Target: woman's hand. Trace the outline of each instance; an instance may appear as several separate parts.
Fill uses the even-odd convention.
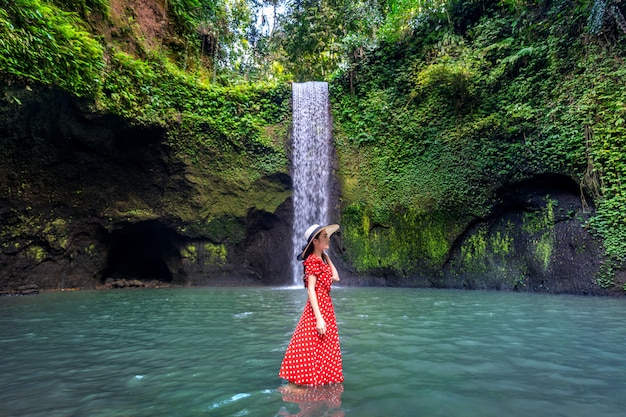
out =
[[[325,334],[326,330],[326,324],[323,318],[320,318],[316,320],[316,328],[319,334],[322,336]]]

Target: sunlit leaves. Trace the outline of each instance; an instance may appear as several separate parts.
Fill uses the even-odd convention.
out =
[[[308,0],[286,4],[284,12],[280,18],[272,46],[275,51],[284,51],[284,66],[293,73],[297,80],[328,78],[332,72],[341,66],[349,66],[355,55],[363,54],[363,48],[374,41],[376,31],[382,20],[382,14],[379,3],[375,0],[346,1],[328,0]]]
[[[78,95],[95,92],[100,84],[104,65],[102,47],[85,29],[76,15],[61,10],[40,0],[20,0],[10,1],[2,0],[0,6],[0,67],[4,72],[50,84],[56,84]]]
[[[410,36],[421,23],[433,15],[445,16],[445,7],[449,0],[388,0],[386,18],[380,29],[380,34],[382,38],[388,41],[396,41],[406,36]]]
[[[358,204],[371,221],[384,226],[390,236],[400,224],[393,215],[404,210],[452,210],[472,216],[481,216],[490,208],[495,190],[503,184],[546,172],[556,172],[578,179],[589,203],[594,202],[598,211],[589,226],[604,238],[608,255],[626,260],[626,156],[626,91],[623,50],[588,38],[583,24],[588,10],[561,1],[548,11],[519,1],[507,1],[498,4],[481,18],[471,23],[463,34],[450,27],[437,31],[435,27],[445,23],[445,14],[427,13],[412,17],[414,23],[400,43],[384,44],[374,49],[360,67],[360,82],[351,94],[345,81],[339,84],[345,89],[335,95],[334,115],[343,177],[344,205]],[[451,22],[462,19],[461,9],[451,8]],[[585,143],[586,130],[593,131],[591,143]],[[591,185],[601,188],[602,193],[589,189]],[[588,185],[585,175],[597,183]]]

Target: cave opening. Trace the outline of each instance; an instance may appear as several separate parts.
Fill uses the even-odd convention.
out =
[[[562,206],[568,205],[578,209],[583,209],[583,205],[587,206],[591,209],[594,209],[592,197],[582,193],[581,186],[571,177],[566,175],[554,173],[543,173],[521,181],[507,184],[499,189],[496,193],[498,202],[495,207],[493,214],[497,217],[509,211],[532,211],[544,206],[546,197],[559,200]]]
[[[155,280],[166,282],[175,281],[182,261],[180,252],[176,244],[179,237],[175,232],[156,221],[146,221],[133,224],[111,233],[109,240],[109,253],[107,265],[103,279],[109,278],[120,279],[136,279],[144,281]]]

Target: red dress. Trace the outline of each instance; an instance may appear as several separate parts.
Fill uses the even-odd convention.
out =
[[[288,346],[279,372],[279,376],[293,383],[300,385],[319,385],[343,382],[342,363],[338,332],[334,309],[330,295],[332,279],[332,268],[315,254],[311,254],[304,262],[305,270],[305,285],[308,276],[312,275],[316,276],[315,291],[320,311],[326,324],[326,333],[322,336],[317,332],[315,315],[308,299],[303,312]]]

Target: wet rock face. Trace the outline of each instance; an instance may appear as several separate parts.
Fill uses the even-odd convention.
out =
[[[8,289],[0,290],[0,296],[8,296],[29,295],[34,295],[39,294],[39,287],[35,284],[27,284],[19,286],[15,289]]]
[[[290,256],[292,252],[291,233],[293,218],[292,201],[289,197],[274,213],[270,213],[255,211],[251,211],[247,217],[247,231],[246,238],[239,249],[247,268],[251,271],[258,281],[273,285],[283,285],[292,282]]]
[[[0,99],[0,274],[0,289],[14,289],[33,281],[41,288],[92,288],[105,285],[106,279],[166,283],[172,285],[236,285],[240,283],[282,283],[290,281],[281,267],[281,255],[276,255],[290,239],[290,203],[286,202],[274,214],[255,209],[251,200],[247,215],[213,221],[210,228],[189,226],[208,224],[197,198],[201,185],[187,181],[189,167],[171,151],[162,128],[131,126],[118,117],[94,113],[85,104],[61,91],[42,87],[38,89],[4,86],[4,99]],[[268,195],[278,190],[283,193],[290,187],[289,179],[279,175],[263,179]],[[199,183],[212,181],[212,172],[199,172],[207,180],[199,179],[197,167],[193,178]],[[175,210],[183,205],[191,216],[183,220]],[[223,230],[214,224],[226,224]]]
[[[172,286],[169,283],[156,280],[147,280],[147,281],[135,279],[120,279],[106,278],[104,285],[96,287],[102,289],[112,289],[139,288],[168,288]]]
[[[603,292],[594,281],[602,262],[602,243],[585,228],[585,223],[593,211],[593,206],[588,205],[589,199],[582,198],[580,187],[570,177],[554,174],[543,174],[519,183],[508,184],[499,191],[497,203],[488,217],[474,221],[455,244],[450,258],[444,269],[444,278],[434,282],[436,286],[448,286],[459,288],[585,294],[598,294]]]
[[[210,162],[192,169],[171,150],[161,128],[131,126],[118,117],[93,112],[88,106],[58,90],[5,86],[0,101],[0,291],[14,292],[26,284],[37,284],[38,289],[114,287],[157,285],[278,285],[292,283],[290,263],[293,216],[290,178],[280,172],[260,179],[255,186],[256,202],[241,190],[226,189],[212,174]],[[392,285],[588,294],[603,293],[594,281],[602,262],[602,244],[583,226],[594,208],[581,199],[579,184],[567,176],[546,174],[502,187],[489,217],[473,220],[455,242],[439,274],[416,276],[350,277],[349,265],[341,265],[341,232],[335,238],[333,254],[344,285]],[[244,203],[232,208],[235,213],[208,214],[204,206],[218,198]],[[256,208],[264,196],[283,202],[271,212]],[[333,218],[340,219],[341,206],[332,206]],[[217,192],[202,195],[203,187],[212,187]],[[339,189],[332,189],[333,201],[339,202]]]

